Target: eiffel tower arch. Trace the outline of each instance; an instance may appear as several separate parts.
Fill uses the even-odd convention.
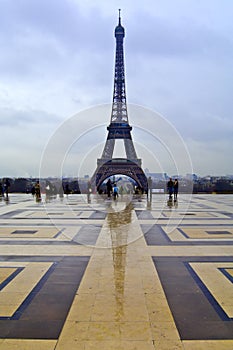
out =
[[[113,175],[125,175],[133,179],[142,190],[143,191],[147,191],[148,184],[147,183],[147,179],[141,167],[141,160],[137,156],[131,136],[132,126],[129,125],[126,98],[125,76],[124,61],[124,55],[123,42],[125,34],[124,28],[121,23],[120,9],[119,12],[119,19],[118,24],[115,29],[116,46],[115,61],[115,70],[114,81],[113,98],[110,125],[107,128],[108,134],[101,158],[97,159],[97,168],[92,178],[92,182],[96,186],[97,190],[104,181],[104,180]],[[126,158],[113,158],[113,154],[116,140],[123,140],[126,156]]]

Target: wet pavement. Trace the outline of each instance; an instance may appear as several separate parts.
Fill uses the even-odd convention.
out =
[[[136,197],[123,196],[115,201],[92,195],[89,202],[84,195],[72,195],[62,198],[44,198],[38,203],[29,195],[11,194],[8,202],[0,201],[0,349],[40,350],[83,349],[117,349],[204,350],[214,349],[233,350],[233,203],[233,195],[179,195],[178,202],[169,204],[165,195],[155,194],[149,203],[146,196]]]

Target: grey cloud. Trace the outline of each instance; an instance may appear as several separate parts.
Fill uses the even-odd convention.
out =
[[[39,80],[43,79],[64,80],[68,77],[72,79],[72,75],[78,80],[87,80],[83,83],[88,85],[88,75],[91,76],[91,85],[96,78],[100,82],[107,76],[101,73],[105,67],[107,61],[110,66],[114,48],[113,37],[113,32],[108,29],[113,27],[109,17],[103,17],[99,9],[91,10],[87,16],[81,12],[78,5],[71,1],[44,1],[34,1],[26,0],[16,1],[10,0],[1,2],[0,21],[0,43],[2,51],[0,58],[0,73],[3,81],[10,81],[15,79],[19,79],[26,83],[31,83],[33,79]],[[105,57],[109,55],[109,59],[105,59]]]
[[[209,59],[208,53],[214,54],[215,58],[225,56],[223,55],[232,53],[233,47],[233,42],[230,33],[222,33],[198,21],[193,21],[192,18],[180,18],[178,21],[173,18],[162,18],[158,16],[141,12],[132,19],[128,29],[130,32],[128,43],[130,50],[144,57],[149,54],[160,55],[167,57],[179,56],[183,58],[187,56],[192,56],[192,58],[199,56]],[[141,23],[143,23],[143,31],[142,27]],[[232,27],[230,30],[233,33]]]
[[[56,124],[61,121],[60,117],[48,112],[36,110],[20,110],[8,108],[0,108],[0,126],[3,127],[22,127],[35,124],[43,125],[48,124]]]
[[[13,43],[21,38],[28,39],[32,34],[39,38],[43,37],[45,41],[49,38],[53,39],[72,51],[76,48],[81,47],[85,47],[89,51],[95,48],[101,48],[101,50],[106,48],[106,42],[103,38],[103,34],[109,33],[110,21],[108,17],[104,18],[98,8],[91,11],[87,16],[80,11],[78,4],[71,1],[57,0],[48,1],[44,0],[38,1],[24,0],[18,1],[10,0],[5,1],[1,4],[0,27],[2,33],[1,40],[8,39]]]
[[[214,141],[217,143],[219,141],[224,141],[228,140],[232,142],[233,128],[233,123],[232,119],[230,119],[215,115],[206,115],[204,112],[203,115],[199,115],[187,114],[185,122],[182,118],[182,123],[178,123],[178,128],[182,134],[187,139],[192,139],[196,141],[203,141],[207,142]]]

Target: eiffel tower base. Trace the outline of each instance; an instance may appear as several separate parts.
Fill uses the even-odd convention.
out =
[[[135,181],[142,192],[143,193],[147,193],[148,187],[147,178],[141,168],[138,164],[130,160],[123,158],[113,158],[104,163],[101,158],[102,163],[98,166],[96,171],[92,178],[92,182],[95,186],[98,192],[101,185],[105,180],[111,176],[116,175],[124,175],[129,177]]]

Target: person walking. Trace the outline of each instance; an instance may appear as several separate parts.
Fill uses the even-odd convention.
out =
[[[31,189],[31,193],[34,198],[35,195],[35,191],[36,193],[35,188],[35,186],[33,185]]]
[[[167,184],[167,188],[169,195],[169,200],[172,200],[172,197],[174,188],[174,184],[172,178],[170,178]]]
[[[35,189],[36,201],[39,202],[41,201],[41,193],[39,181],[37,181],[35,185]]]
[[[174,201],[177,201],[178,190],[179,186],[178,179],[175,179],[174,184],[173,188],[174,186]]]
[[[8,196],[9,192],[10,182],[8,178],[6,178],[4,186],[4,190],[6,194],[6,198],[8,201]]]
[[[0,197],[4,197],[4,188],[1,181],[0,182]]]
[[[110,198],[111,196],[112,188],[112,184],[110,179],[109,178],[106,185],[107,191],[107,197]]]
[[[116,184],[117,183],[114,183],[113,190],[113,196],[115,201],[118,196],[118,188]]]

